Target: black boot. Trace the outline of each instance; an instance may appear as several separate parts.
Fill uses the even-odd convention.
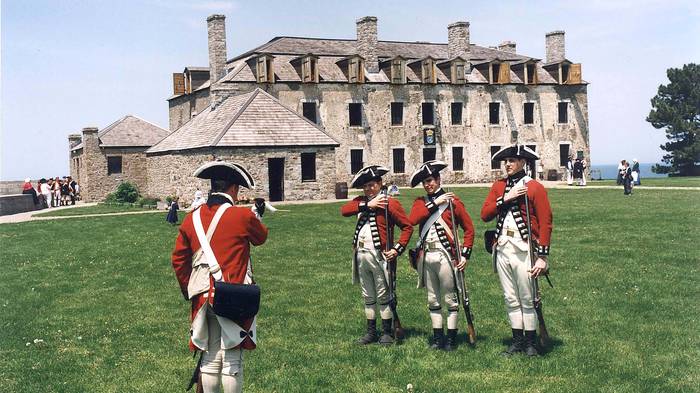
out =
[[[515,354],[520,353],[524,351],[524,344],[523,329],[512,329],[513,342],[505,351],[501,353],[504,356],[511,356]]]
[[[456,349],[457,347],[457,339],[456,341],[457,333],[458,329],[448,329],[447,332],[447,339],[444,348],[445,351],[452,351]]]
[[[537,338],[535,329],[531,331],[525,331],[525,346],[524,351],[526,355],[530,357],[539,356],[539,353],[535,345]]]
[[[367,319],[367,330],[366,334],[362,337],[358,339],[357,343],[361,345],[365,345],[373,343],[377,341],[376,320],[372,319]]]
[[[392,323],[392,319],[382,319],[382,334],[379,340],[379,344],[388,346],[393,344],[394,342],[393,334],[392,329],[393,325]]]
[[[435,327],[433,330],[433,341],[429,348],[437,350],[439,349],[443,349],[443,345],[444,333],[442,328],[437,329]]]

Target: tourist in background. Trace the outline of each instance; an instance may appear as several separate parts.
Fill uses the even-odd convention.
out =
[[[34,204],[36,205],[39,204],[39,198],[38,198],[36,190],[34,188],[31,183],[31,179],[30,178],[26,178],[24,183],[23,186],[22,194],[27,194],[32,195]]]
[[[623,183],[624,165],[625,167],[626,160],[621,160],[619,165],[618,166],[617,185],[622,185]]]
[[[57,176],[54,180],[51,187],[52,191],[52,198],[53,206],[56,207],[60,206],[61,196],[61,182],[59,177]]]
[[[577,158],[574,164],[574,179],[578,182],[577,186],[584,186],[586,185],[585,176],[585,172],[586,166],[585,161],[581,158]]]
[[[46,179],[42,178],[39,182],[39,192],[42,196],[46,205],[46,209],[51,207],[51,203],[52,197],[51,188]]]
[[[179,207],[178,203],[178,199],[176,196],[171,202],[169,208],[168,214],[166,217],[166,221],[172,224],[172,225],[176,225],[179,221],[178,212]]]
[[[574,175],[573,174],[574,170],[573,155],[569,155],[566,167],[567,185],[571,186],[572,184],[573,186],[573,179]]]
[[[633,161],[632,171],[632,175],[633,185],[641,185],[640,170],[638,159],[634,158]]]
[[[631,195],[632,193],[632,171],[630,167],[629,168],[629,163],[625,160],[623,160],[623,164],[622,175],[624,191],[624,195]]]
[[[203,193],[198,187],[194,195],[194,199],[190,207],[191,210],[194,210],[200,206],[206,203],[206,201],[203,196]]]

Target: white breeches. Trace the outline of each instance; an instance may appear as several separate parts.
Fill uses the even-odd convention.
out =
[[[224,393],[237,393],[242,391],[243,379],[243,351],[240,349],[221,349],[221,327],[216,317],[211,308],[207,308],[208,344],[207,350],[204,354],[200,370],[202,374],[202,384],[204,393],[210,393],[219,392],[219,384],[222,384]]]
[[[359,279],[363,297],[365,302],[365,313],[367,319],[376,319],[375,309],[378,303],[380,314],[382,319],[391,319],[392,315],[389,303],[389,295],[383,267],[382,266],[383,262],[378,251],[359,248],[357,251],[357,259],[359,267]]]
[[[516,247],[511,240],[501,244],[496,247],[497,257],[496,265],[503,292],[509,320],[512,328],[517,329],[532,330],[536,330],[537,321],[533,303],[533,283],[529,271],[531,262],[528,254],[526,242],[516,238],[516,242],[522,242],[521,247]]]
[[[447,324],[448,329],[456,329],[457,325],[459,304],[457,290],[455,286],[453,269],[451,265],[451,261],[447,253],[443,248],[438,250],[427,250],[425,254],[424,264],[425,274],[425,284],[427,291],[428,307],[430,312],[432,327],[436,329],[442,328],[442,306],[441,299],[446,304],[448,313]]]

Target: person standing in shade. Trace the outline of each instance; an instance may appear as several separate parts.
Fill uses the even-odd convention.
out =
[[[179,206],[177,197],[175,197],[171,202],[171,203],[169,207],[168,213],[166,217],[166,221],[173,225],[177,224],[179,220],[178,213]]]
[[[444,191],[441,187],[440,171],[448,166],[442,161],[433,160],[425,162],[412,174],[410,182],[412,188],[421,183],[427,195],[415,199],[409,217],[411,224],[420,226],[421,245],[424,252],[417,262],[418,280],[418,287],[427,287],[428,305],[433,332],[432,349],[455,350],[457,343],[459,300],[454,267],[460,271],[465,269],[471,255],[474,238],[474,230],[472,221],[463,203],[453,193]],[[452,202],[456,223],[455,228],[462,227],[464,231],[459,261],[455,261],[455,236],[459,235],[452,232],[453,225],[451,212],[447,205]],[[443,319],[442,309],[445,304],[447,311],[447,340],[444,340]]]
[[[632,173],[633,186],[641,185],[640,168],[639,162],[635,157],[633,160]]]
[[[572,184],[573,186],[574,174],[574,170],[573,155],[569,156],[567,161],[566,168],[567,185],[571,186]]]
[[[211,180],[211,194],[206,204],[186,215],[180,228],[171,260],[183,296],[191,302],[191,324],[189,344],[191,350],[204,352],[199,366],[200,384],[204,393],[218,392],[221,384],[224,393],[242,392],[243,382],[243,349],[254,350],[257,342],[256,317],[237,322],[215,314],[213,310],[214,293],[214,280],[237,284],[249,284],[254,283],[250,261],[250,244],[257,246],[267,241],[268,229],[261,223],[260,218],[264,211],[263,204],[255,211],[235,205],[240,187],[252,188],[255,184],[247,170],[239,164],[215,161],[203,165],[194,172],[195,177]],[[200,224],[203,238],[209,239],[216,262],[211,271],[206,258],[204,265],[192,266],[202,260],[198,258],[202,248],[196,228]],[[201,268],[205,270],[204,276],[195,273]]]
[[[523,145],[514,145],[502,149],[495,154],[492,159],[505,161],[507,178],[498,180],[492,186],[482,208],[481,217],[483,221],[488,222],[497,219],[496,234],[494,248],[496,268],[503,291],[508,317],[512,331],[513,343],[502,353],[507,356],[523,352],[528,356],[535,356],[539,355],[536,345],[536,329],[538,322],[534,305],[534,279],[548,271],[548,259],[552,226],[552,213],[546,190],[542,184],[526,175],[523,169],[527,160],[538,160],[536,153]],[[528,233],[526,204],[524,199],[527,198],[532,233]],[[535,263],[530,263],[533,256],[537,257]],[[535,251],[530,255],[530,246]]]
[[[382,334],[378,342],[383,345],[390,345],[394,343],[393,330],[393,315],[390,305],[391,299],[389,295],[389,278],[388,269],[392,268],[388,264],[395,264],[398,257],[404,252],[414,230],[399,201],[382,193],[382,176],[390,170],[382,166],[373,165],[360,169],[351,181],[352,188],[363,188],[363,194],[341,206],[341,214],[345,217],[357,216],[357,221],[354,232],[353,245],[352,284],[360,284],[364,301],[364,308],[367,325],[367,333],[357,341],[360,345],[366,345],[377,341],[376,320],[376,309],[378,305],[382,323]],[[398,242],[393,243],[393,230],[396,225],[401,230]],[[387,244],[394,245],[387,251]],[[391,235],[387,238],[387,227]]]

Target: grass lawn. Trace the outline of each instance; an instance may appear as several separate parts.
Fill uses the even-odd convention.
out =
[[[111,205],[100,203],[100,204],[89,206],[84,206],[67,209],[55,210],[50,209],[44,212],[32,215],[38,217],[74,216],[94,214],[106,214],[113,213],[130,212],[148,210],[154,210],[151,208],[126,205],[119,205],[115,204]],[[183,217],[183,214],[179,215]]]
[[[669,177],[665,178],[642,178],[641,182],[641,186],[650,187],[658,187],[662,186],[675,187],[700,187],[700,177]],[[617,185],[616,180],[589,180],[587,184],[590,185]]]
[[[402,255],[398,281],[399,311],[409,335],[402,345],[389,348],[353,345],[365,328],[360,289],[350,284],[350,248],[355,219],[340,217],[339,204],[287,206],[290,211],[264,217],[271,233],[267,243],[253,250],[256,277],[264,292],[259,321],[259,349],[246,354],[245,392],[402,392],[410,382],[417,392],[692,392],[700,391],[700,318],[698,274],[700,240],[697,191],[640,190],[631,197],[623,197],[621,190],[593,189],[573,193],[568,190],[550,190],[555,222],[551,260],[554,289],[544,288],[543,303],[553,346],[545,357],[533,359],[499,357],[510,334],[499,286],[483,246],[482,233],[488,227],[477,219],[487,188],[463,188],[457,190],[475,221],[477,232],[475,251],[467,271],[479,344],[473,349],[464,344],[463,322],[459,322],[462,345],[453,353],[428,351],[427,341],[431,331],[424,290],[415,289],[416,275]],[[168,259],[178,230],[165,223],[162,215],[143,214],[0,225],[0,242],[2,270],[0,336],[0,385],[8,392],[183,392],[194,364],[187,348],[189,304],[182,300]],[[411,193],[405,191],[400,200],[410,209]]]

